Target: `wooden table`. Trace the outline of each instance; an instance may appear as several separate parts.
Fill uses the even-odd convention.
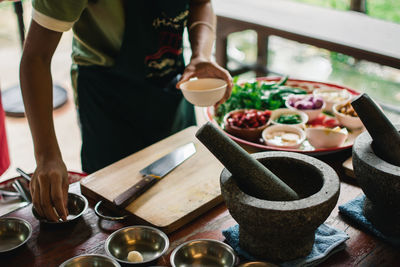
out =
[[[130,224],[126,223],[102,221],[97,218],[93,210],[93,202],[90,207],[81,219],[71,225],[49,226],[40,225],[31,212],[31,205],[11,213],[6,217],[17,217],[22,218],[30,222],[33,228],[33,234],[27,244],[8,254],[0,255],[0,265],[17,267],[24,266],[57,266],[69,258],[82,254],[96,253],[105,254],[104,243],[105,239],[114,231]],[[339,208],[335,207],[327,221],[328,224],[344,231],[350,236],[346,249],[333,255],[321,265],[326,266],[331,266],[335,265],[346,266],[360,265],[365,266],[400,266],[400,254],[399,250],[352,226],[342,217],[337,213]],[[170,247],[166,255],[159,260],[158,265],[170,266],[169,257],[172,250],[180,244],[188,240],[203,238],[217,239],[223,242],[224,238],[221,231],[236,223],[222,203],[195,220],[169,235],[170,241]],[[342,180],[341,189],[338,205],[347,202],[362,193],[361,189],[352,183],[355,178],[349,178],[342,173],[341,163],[349,156],[350,150],[334,155],[326,156],[322,158],[338,170]],[[79,183],[71,184],[71,191],[79,193]]]

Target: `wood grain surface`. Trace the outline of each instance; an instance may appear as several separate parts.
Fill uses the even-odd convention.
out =
[[[186,129],[138,152],[111,165],[87,177],[81,181],[81,189],[83,194],[95,200],[104,200],[110,205],[117,196],[142,179],[142,175],[138,172],[151,163],[179,147],[190,142],[195,143],[196,153],[172,171],[138,198],[125,208],[125,210],[144,223],[155,226],[166,232],[171,232],[218,204],[222,201],[219,183],[219,176],[224,166],[193,136],[198,128],[193,126]]]
[[[9,253],[0,254],[0,267],[17,267],[21,266],[28,267],[48,267],[58,266],[63,262],[72,257],[84,254],[101,254],[106,255],[104,247],[105,240],[114,231],[126,226],[135,224],[135,222],[126,221],[122,222],[111,222],[102,220],[97,217],[92,209],[94,202],[90,202],[89,208],[84,214],[82,218],[69,225],[50,226],[42,225],[33,217],[30,205],[10,214],[4,217],[16,217],[25,219],[32,225],[33,233],[31,239],[23,246]],[[338,203],[325,223],[344,231],[349,235],[350,239],[346,241],[346,248],[330,257],[318,266],[399,266],[400,260],[400,249],[389,245],[353,225],[343,217],[338,214],[338,205],[343,204],[363,193],[358,186],[342,182],[340,195]],[[170,266],[170,255],[174,248],[186,241],[203,238],[225,241],[221,231],[236,224],[223,203],[221,203],[173,233],[168,234],[170,241],[170,246],[166,254],[161,257],[154,265],[163,266]],[[80,193],[79,183],[70,186],[70,192]]]

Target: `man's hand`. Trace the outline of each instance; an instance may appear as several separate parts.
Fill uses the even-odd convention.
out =
[[[52,221],[58,221],[60,217],[63,221],[67,221],[68,211],[67,207],[68,195],[68,174],[65,165],[61,159],[52,159],[38,164],[30,183],[30,189],[34,207],[38,214],[42,217]]]
[[[197,58],[192,58],[191,62],[187,66],[180,80],[175,87],[180,88],[181,84],[185,82],[194,77],[201,78],[219,78],[225,80],[227,83],[227,88],[224,97],[215,105],[217,106],[225,102],[230,97],[232,88],[232,78],[227,70],[224,69],[214,62],[205,59]]]

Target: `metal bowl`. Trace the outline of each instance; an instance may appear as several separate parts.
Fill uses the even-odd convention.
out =
[[[120,267],[120,264],[116,261],[106,256],[97,254],[89,254],[87,255],[82,255],[74,257],[62,263],[59,267],[87,267],[91,266],[102,267]]]
[[[175,248],[171,255],[170,260],[172,267],[201,266],[230,267],[235,265],[236,261],[236,257],[234,252],[232,248],[228,245],[222,242],[216,240],[204,239],[199,239],[186,242]]]
[[[147,264],[161,257],[167,250],[169,246],[169,240],[165,233],[155,228],[147,226],[130,226],[118,230],[111,234],[107,239],[105,243],[105,249],[107,254],[121,263],[135,265]],[[132,262],[128,261],[127,256],[130,251],[137,251],[141,253],[143,257],[143,262]]]
[[[278,265],[266,262],[263,262],[256,261],[252,262],[248,262],[240,264],[238,267],[278,267]]]
[[[75,220],[81,216],[86,210],[88,206],[88,202],[86,198],[83,196],[78,194],[72,193],[68,193],[68,213],[67,220],[62,222],[61,218],[59,221],[53,221],[47,220],[47,219],[40,216],[35,209],[33,205],[32,208],[32,212],[35,218],[39,220],[42,223],[54,224],[58,224],[67,223]]]
[[[15,249],[23,245],[31,236],[32,232],[32,228],[30,224],[26,221],[22,219],[9,217],[10,218],[0,218],[0,253],[10,251]]]

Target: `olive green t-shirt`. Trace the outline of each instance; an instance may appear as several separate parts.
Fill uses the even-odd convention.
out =
[[[86,66],[90,65],[107,66],[113,66],[118,56],[123,42],[125,26],[125,13],[123,0],[32,0],[33,11],[32,17],[35,22],[44,27],[51,30],[61,32],[67,31],[72,28],[74,33],[72,52],[73,63]],[[137,9],[131,10],[129,15],[137,21],[136,30],[130,34],[136,34],[137,41],[133,49],[137,55],[132,63],[136,75],[142,75],[146,79],[156,79],[181,72],[184,66],[182,52],[182,34],[188,18],[188,0],[146,0],[142,1],[132,0],[126,0],[135,2]],[[73,71],[72,80],[75,89],[76,85]]]
[[[54,31],[63,32],[73,28],[74,33],[72,57],[74,63],[82,65],[94,65],[109,66],[113,65],[115,57],[120,49],[122,42],[124,27],[124,12],[121,0],[100,0],[96,1],[80,0],[32,0],[33,11],[32,18],[39,24],[44,27]]]

